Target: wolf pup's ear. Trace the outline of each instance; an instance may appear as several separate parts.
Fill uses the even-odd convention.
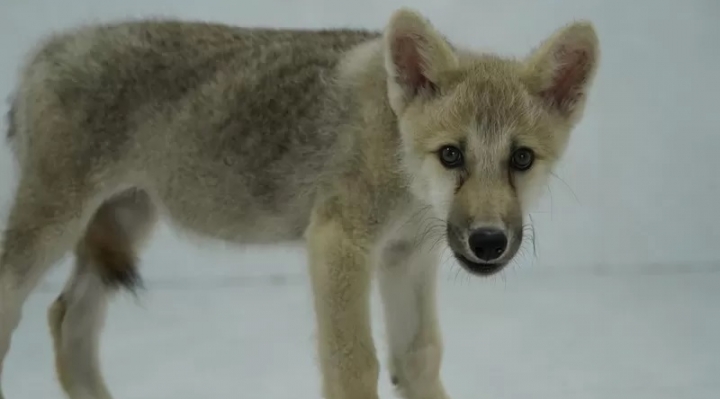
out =
[[[599,43],[597,35],[591,23],[582,21],[565,26],[560,29],[533,51],[525,62],[523,77],[531,93],[539,97],[550,110],[573,123],[579,118],[583,110],[587,94],[595,74],[599,59]]]
[[[458,60],[452,48],[427,20],[415,11],[406,8],[402,8],[393,13],[384,33],[385,55],[385,66],[388,77],[388,94],[391,106],[396,114],[400,114],[411,100],[419,95],[432,95],[437,88],[437,72],[457,66]]]

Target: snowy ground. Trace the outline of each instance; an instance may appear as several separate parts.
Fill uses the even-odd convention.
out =
[[[715,399],[720,391],[720,277],[720,211],[720,185],[706,183],[717,181],[720,115],[716,113],[720,98],[720,46],[720,3],[716,0],[534,0],[418,0],[414,1],[376,0],[244,0],[152,0],[102,1],[0,0],[0,97],[11,92],[22,56],[38,39],[52,30],[85,22],[130,17],[165,15],[249,25],[320,27],[344,25],[380,28],[393,8],[406,4],[420,9],[454,41],[474,47],[487,47],[511,54],[522,55],[555,28],[575,18],[590,18],[597,26],[603,48],[603,61],[586,117],[577,130],[566,159],[535,217],[539,253],[494,279],[472,279],[449,264],[444,267],[440,293],[440,305],[446,348],[443,376],[452,398],[543,399]],[[118,399],[211,398],[305,399],[320,398],[313,346],[312,313],[303,252],[297,248],[233,250],[212,243],[200,247],[161,230],[142,260],[148,288],[137,300],[127,296],[114,301],[103,341],[103,362],[109,386]],[[50,344],[44,310],[58,292],[69,268],[67,261],[50,275],[28,302],[2,377],[6,399],[62,398],[53,376]],[[13,183],[10,153],[0,145],[0,216],[5,217]],[[392,397],[386,373],[382,373],[382,399]],[[382,326],[376,311],[378,344],[384,354]]]
[[[504,278],[474,281],[449,271],[441,281],[441,310],[446,342],[444,378],[453,398],[654,399],[712,399],[720,389],[720,360],[717,339],[720,334],[720,273],[659,274],[655,275],[621,274],[603,275],[521,272],[509,271]],[[103,345],[104,363],[109,385],[122,399],[253,398],[275,399],[320,398],[314,358],[311,301],[304,277],[250,278],[239,272],[187,282],[158,279],[138,301],[126,296],[112,306]],[[62,397],[52,378],[51,350],[43,313],[59,287],[48,285],[28,302],[26,319],[17,334],[4,378],[7,397],[21,399]],[[386,372],[382,374],[382,398],[392,398]],[[376,316],[377,338],[382,343],[381,322]],[[237,259],[241,262],[250,258],[248,254]]]

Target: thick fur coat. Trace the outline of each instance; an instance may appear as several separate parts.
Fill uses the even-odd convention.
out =
[[[98,365],[98,339],[108,300],[117,287],[135,288],[140,281],[136,258],[159,216],[183,230],[240,245],[305,240],[317,318],[318,352],[326,399],[377,399],[378,363],[371,334],[368,298],[371,278],[379,277],[389,340],[392,380],[406,399],[448,399],[440,377],[442,346],[435,305],[435,274],[439,241],[446,242],[458,260],[471,274],[486,275],[498,272],[515,256],[522,242],[525,214],[565,150],[571,131],[580,119],[599,58],[598,39],[590,23],[578,22],[561,28],[524,59],[511,59],[456,48],[419,14],[403,8],[392,15],[384,31],[251,29],[206,23],[148,20],[83,27],[51,36],[34,51],[22,73],[10,109],[8,139],[19,164],[19,182],[0,254],[0,369],[24,302],[43,274],[68,251],[76,252],[76,269],[49,314],[60,382],[71,399],[110,399]]]

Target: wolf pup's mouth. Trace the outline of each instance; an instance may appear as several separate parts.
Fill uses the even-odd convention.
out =
[[[506,262],[484,263],[477,263],[470,260],[461,254],[454,251],[452,252],[456,258],[463,267],[471,273],[483,276],[489,276],[494,274],[500,271],[506,266]]]

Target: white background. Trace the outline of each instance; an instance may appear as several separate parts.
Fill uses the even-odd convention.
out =
[[[441,308],[447,351],[443,375],[454,398],[715,398],[720,387],[720,309],[720,245],[719,179],[720,153],[720,35],[720,3],[716,0],[553,0],[375,1],[188,0],[64,1],[0,0],[0,97],[11,94],[18,66],[36,41],[56,29],[78,24],[132,17],[169,16],[254,26],[382,28],[393,9],[405,4],[420,10],[455,43],[517,56],[524,55],[555,29],[574,19],[591,19],[599,33],[603,57],[584,120],[576,129],[566,157],[534,216],[538,257],[529,256],[501,276],[486,281],[467,277],[448,261],[441,289]],[[319,398],[313,347],[312,316],[301,248],[233,249],[210,242],[199,245],[162,229],[143,258],[144,274],[150,290],[137,299],[116,300],[102,345],[108,382],[118,398]],[[49,339],[45,324],[44,309],[56,294],[68,270],[65,261],[29,301],[2,380],[7,399],[61,397],[53,378]],[[13,165],[8,149],[0,147],[0,216],[5,218],[14,186]],[[386,374],[382,374],[382,393],[390,397]],[[381,326],[376,322],[381,349]]]

